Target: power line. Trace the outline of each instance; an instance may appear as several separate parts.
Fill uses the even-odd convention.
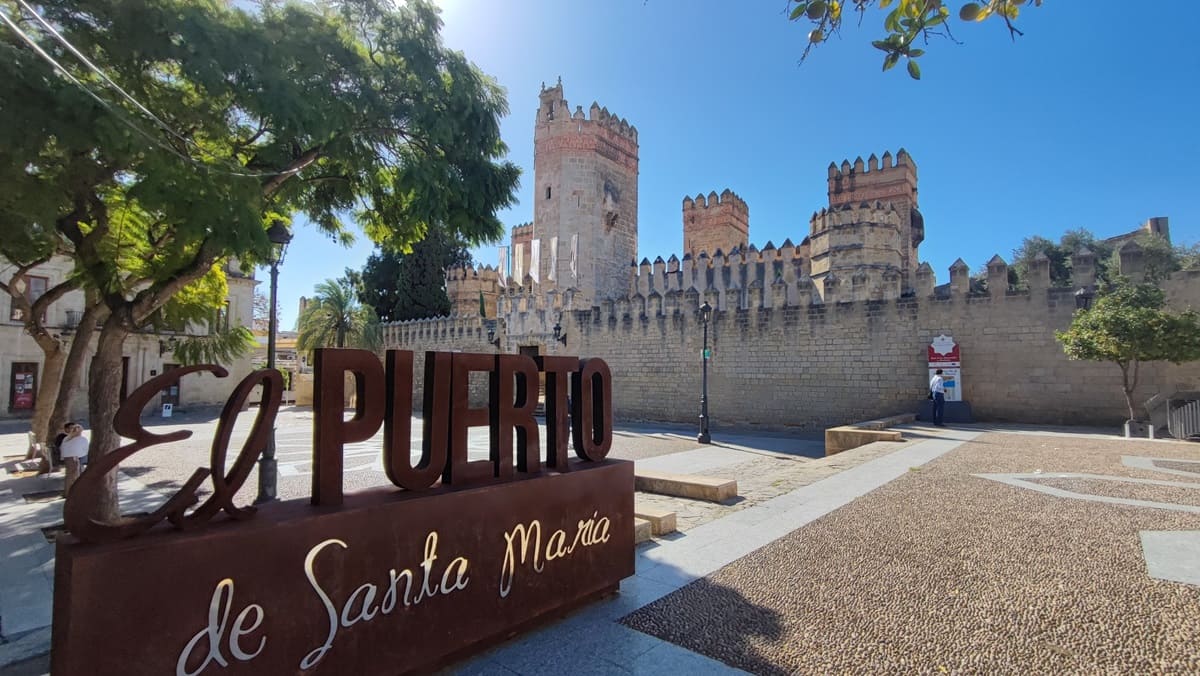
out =
[[[17,25],[6,12],[0,10],[0,19],[42,58],[55,67],[56,71],[82,90],[120,121],[156,146],[191,164],[212,172],[241,177],[254,178],[265,178],[297,174],[308,166],[311,162],[291,170],[279,172],[250,172],[222,169],[183,154],[126,118],[123,112],[113,107],[111,103],[102,98],[72,74]],[[197,146],[176,132],[112,81],[51,28],[52,32],[78,56],[104,79],[109,82],[137,106],[153,118],[170,133],[187,143]],[[45,22],[35,12],[38,22],[45,26]],[[29,8],[22,0],[18,0],[24,7]]]

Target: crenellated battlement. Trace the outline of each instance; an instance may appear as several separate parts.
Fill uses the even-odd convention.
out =
[[[873,153],[865,163],[860,155],[852,162],[843,159],[840,166],[832,162],[828,168],[828,195],[830,207],[866,201],[896,202],[898,206],[902,204],[912,207],[917,206],[917,165],[902,147],[897,153],[894,160],[890,152],[885,152],[879,160]]]
[[[748,215],[748,205],[740,196],[727,188],[719,195],[713,190],[706,199],[703,193],[698,194],[695,199],[685,196],[683,200],[683,210],[688,211],[699,209],[713,209],[721,207]]]
[[[838,206],[814,211],[810,219],[810,237],[831,229],[859,226],[900,228],[903,223],[903,215],[894,203],[885,203],[878,200],[872,203],[845,204]]]
[[[594,133],[600,131],[610,133],[631,143],[636,147],[638,139],[637,128],[626,119],[611,112],[594,101],[585,114],[582,106],[577,105],[573,113],[564,95],[561,79],[552,87],[543,86],[539,95],[541,103],[537,115],[536,128],[556,128],[575,133]]]

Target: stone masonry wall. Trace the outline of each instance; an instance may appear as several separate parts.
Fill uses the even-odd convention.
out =
[[[916,410],[927,389],[926,345],[938,334],[949,334],[962,346],[964,395],[979,420],[1115,425],[1126,417],[1119,369],[1110,363],[1068,361],[1053,333],[1067,327],[1076,308],[1072,289],[1042,289],[1032,292],[1000,292],[993,295],[909,298],[822,304],[819,299],[792,304],[805,280],[787,283],[781,280],[764,287],[760,280],[741,288],[653,291],[586,310],[565,309],[561,321],[570,343],[556,353],[605,358],[614,374],[614,405],[617,418],[696,421],[699,409],[703,333],[696,308],[706,299],[716,309],[710,326],[709,405],[713,428],[737,424],[789,425],[814,429]],[[1157,391],[1200,387],[1200,362],[1184,365],[1160,364],[1144,365],[1135,400],[1140,403]],[[503,351],[515,353],[518,333],[542,338],[558,314],[524,302],[515,305]],[[477,351],[492,351],[484,341],[450,331],[420,329],[395,347],[448,350],[452,345]],[[1165,285],[1171,306],[1200,308],[1200,270],[1178,273]]]

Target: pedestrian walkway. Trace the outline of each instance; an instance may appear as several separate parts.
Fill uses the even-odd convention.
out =
[[[54,556],[53,535],[48,536],[42,530],[61,525],[63,500],[61,496],[64,476],[61,469],[49,475],[33,475],[27,472],[14,473],[15,466],[23,456],[9,457],[0,467],[0,598],[0,668],[48,652],[53,592]],[[118,486],[122,514],[151,511],[161,504],[163,497],[135,479],[121,473]]]

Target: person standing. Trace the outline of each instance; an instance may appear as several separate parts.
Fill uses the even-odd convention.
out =
[[[942,369],[937,369],[934,376],[930,380],[929,387],[933,400],[932,413],[934,426],[944,427],[945,387]]]
[[[67,431],[67,435],[63,440],[60,447],[60,451],[65,468],[64,491],[64,496],[68,495],[72,485],[79,476],[83,459],[88,455],[89,441],[83,434],[83,427],[77,423],[72,423]]]

